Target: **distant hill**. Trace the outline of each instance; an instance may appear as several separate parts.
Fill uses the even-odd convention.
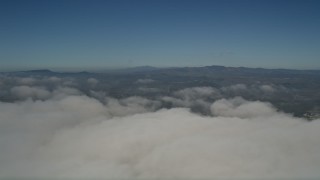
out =
[[[168,68],[164,68],[160,69],[160,68],[148,71],[137,71],[134,73],[150,73],[154,74],[159,73],[171,75],[192,76],[214,76],[218,77],[221,76],[225,77],[230,76],[249,76],[272,77],[281,77],[304,76],[315,76],[320,77],[320,70],[304,70],[282,69],[270,69],[258,68],[236,67],[214,66],[206,66],[202,67],[186,67]]]
[[[40,69],[38,70],[32,70],[22,71],[6,72],[0,73],[3,74],[17,76],[90,76],[95,74],[96,73],[86,72],[88,71],[76,72],[57,72],[46,69]]]
[[[57,74],[57,72],[54,72],[50,70],[46,69],[37,69],[39,70],[35,70],[19,71],[7,72],[3,72],[0,74],[12,75],[17,76],[21,76],[36,75],[47,76],[51,76]]]
[[[53,71],[46,69],[39,69],[41,70],[36,70],[22,71],[20,72],[27,73],[55,73]]]
[[[313,76],[320,77],[320,70],[305,70],[283,69],[271,69],[259,68],[237,67],[230,67],[211,65],[213,66],[195,67],[178,67],[164,68],[160,68],[149,66],[141,66],[129,68],[105,71],[101,73],[94,73],[85,71],[79,72],[56,72],[46,69],[32,70],[26,71],[8,72],[4,74],[23,75],[41,75],[54,76],[52,75],[61,76],[65,75],[80,76],[88,76],[96,74],[132,74],[165,74],[169,75],[190,76],[213,76],[217,77],[222,76],[224,77],[229,76],[249,76],[272,77],[284,77],[307,76]]]
[[[136,67],[127,68],[121,69],[116,69],[103,71],[102,73],[117,73],[115,74],[119,73],[121,74],[132,73],[142,73],[146,72],[155,71],[160,69],[164,69],[163,68],[159,68],[150,66],[138,66]]]

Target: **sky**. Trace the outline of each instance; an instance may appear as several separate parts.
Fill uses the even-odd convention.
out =
[[[266,1],[258,0],[207,0],[135,0],[100,1],[96,0],[57,0],[53,1],[43,0],[20,0],[0,0],[0,70],[47,68],[52,69],[66,68],[73,69],[114,68],[141,66],[172,67],[219,65],[238,67],[288,68],[301,69],[320,69],[320,1],[303,0],[299,1],[291,0],[270,0]]]

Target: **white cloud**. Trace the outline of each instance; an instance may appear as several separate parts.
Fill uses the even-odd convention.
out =
[[[248,87],[244,84],[237,84],[233,85],[224,87],[221,88],[222,91],[227,92],[229,91],[234,92],[240,92],[247,91],[248,89]]]
[[[71,95],[82,95],[82,93],[78,90],[74,88],[64,87],[57,87],[56,90],[55,88],[51,94],[51,98],[60,99],[67,97]]]
[[[145,84],[154,82],[156,80],[150,79],[139,79],[135,82],[138,83]]]
[[[247,101],[243,99],[240,97],[235,97],[237,98],[226,100],[227,99],[222,99],[215,102],[211,105],[211,111],[213,115],[218,116],[229,117],[250,118],[260,117],[271,116],[275,114],[275,110],[272,106],[271,104],[257,101],[253,102]]]
[[[217,117],[206,117],[195,114],[184,108],[175,108],[153,112],[158,103],[141,97],[134,97],[123,99],[117,99],[107,98],[106,105],[92,98],[85,96],[66,96],[62,98],[50,99],[43,101],[33,101],[29,100],[17,103],[0,103],[0,177],[41,177],[108,178],[235,178],[296,178],[319,177],[320,158],[319,154],[320,148],[320,121],[314,121],[310,122],[277,112],[269,104],[261,102],[250,102],[240,98],[216,101],[211,107]]]
[[[160,98],[163,102],[172,104],[173,107],[186,107],[190,108],[195,112],[201,113],[202,114],[206,114],[210,113],[210,107],[211,103],[214,99],[218,99],[221,96],[220,93],[217,89],[210,87],[195,87],[191,88],[188,88],[177,91],[173,93],[173,97],[169,96],[165,96]]]
[[[157,88],[149,88],[145,87],[141,87],[137,89],[143,92],[147,92],[154,93],[161,92],[161,90]]]
[[[36,81],[36,79],[31,77],[22,77],[24,78],[19,78],[17,79],[17,83],[21,85],[33,85]]]
[[[147,112],[150,111],[154,111],[154,110],[159,108],[161,104],[160,102],[147,99],[142,97],[135,96],[131,97],[122,99],[119,100],[114,98],[106,97],[106,106],[108,110],[108,112],[114,116],[126,116],[134,114]]]
[[[62,79],[54,76],[47,78],[47,80],[53,83],[59,83],[63,80]]]
[[[100,82],[96,79],[94,78],[89,78],[87,81],[89,85],[94,86]]]
[[[50,92],[45,89],[41,87],[37,87],[21,86],[16,86],[12,88],[11,87],[11,92],[13,95],[18,97],[22,99],[29,98],[45,99],[49,97],[50,96]]]
[[[219,91],[217,89],[210,87],[194,87],[192,88],[188,88],[180,90],[174,93],[174,95],[183,99],[188,100],[202,98],[210,97],[213,98],[219,97],[220,95]]]
[[[270,85],[261,85],[260,88],[263,92],[267,93],[271,93],[275,92],[275,89]]]
[[[51,92],[47,90],[43,87],[39,87],[21,86],[16,86],[12,88],[11,89],[10,91],[13,96],[23,100],[29,98],[36,100],[57,99],[62,99],[71,95],[81,95],[82,93],[78,90],[73,88],[65,87],[58,87],[51,91]]]
[[[62,84],[64,86],[74,87],[78,85],[75,79],[73,78],[65,78]]]

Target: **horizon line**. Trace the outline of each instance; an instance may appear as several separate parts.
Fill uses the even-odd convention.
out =
[[[214,65],[192,66],[158,66],[144,65],[140,65],[142,66],[137,66],[117,67],[86,67],[88,68],[82,67],[39,67],[29,68],[31,67],[25,68],[7,68],[0,69],[0,72],[4,73],[7,72],[18,72],[31,71],[35,71],[46,70],[54,72],[93,72],[112,71],[116,71],[139,68],[152,68],[163,69],[184,68],[193,68],[214,67],[235,68],[261,69],[272,70],[287,70],[308,71],[320,71],[320,68],[308,69],[310,68],[300,68],[302,69],[294,68],[286,68],[280,67],[276,68],[266,67],[258,67],[238,66],[234,66]]]

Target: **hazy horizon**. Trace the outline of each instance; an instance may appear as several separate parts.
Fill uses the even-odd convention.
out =
[[[194,68],[201,67],[216,66],[220,66],[232,68],[242,68],[263,69],[271,69],[269,70],[275,69],[296,70],[305,70],[316,71],[320,70],[320,68],[282,68],[262,67],[258,66],[258,67],[238,66],[232,66],[216,65],[196,66],[157,66],[143,65],[141,66],[137,66],[109,67],[60,67],[42,67],[16,68],[7,68],[1,69],[0,67],[0,72],[9,72],[22,71],[43,70],[47,70],[59,72],[79,72],[83,71],[94,72],[101,72],[117,70],[122,70],[135,68],[146,67],[163,69],[170,68]]]

